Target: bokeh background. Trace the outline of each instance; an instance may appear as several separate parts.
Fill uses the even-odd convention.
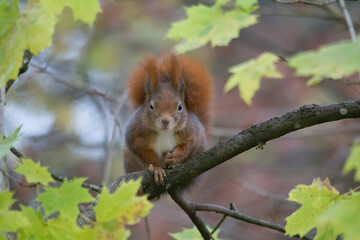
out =
[[[101,1],[102,13],[98,15],[95,24],[91,27],[73,20],[71,11],[66,8],[56,29],[52,47],[45,50],[31,60],[29,70],[15,82],[7,96],[5,131],[10,134],[21,124],[22,139],[16,147],[27,156],[49,167],[51,172],[70,178],[77,176],[87,177],[89,183],[98,184],[109,182],[124,174],[121,150],[123,128],[131,112],[126,95],[125,82],[131,71],[147,53],[158,55],[172,49],[176,42],[164,38],[172,22],[185,18],[184,7],[199,3],[199,1],[132,0],[113,1]],[[302,4],[281,4],[270,1],[259,0],[259,23],[240,32],[240,37],[232,41],[228,47],[215,47],[207,46],[187,54],[203,62],[213,74],[216,96],[212,104],[214,128],[211,133],[211,145],[230,137],[251,125],[285,113],[305,104],[327,104],[350,99],[359,99],[360,86],[346,84],[342,81],[325,81],[313,87],[306,86],[306,79],[296,77],[285,61],[278,63],[277,67],[285,76],[281,79],[263,79],[260,90],[256,93],[251,108],[240,99],[236,89],[224,95],[223,88],[229,76],[228,69],[232,66],[257,56],[266,50],[286,58],[300,51],[315,49],[324,44],[349,38],[348,30],[337,3],[325,6],[318,6]],[[232,201],[242,213],[285,225],[285,218],[298,208],[296,204],[286,201],[288,192],[298,184],[310,184],[315,177],[328,178],[342,193],[357,185],[352,180],[352,175],[342,176],[341,169],[350,149],[350,144],[360,132],[359,120],[344,120],[338,122],[328,123],[295,132],[267,143],[263,149],[252,149],[205,173],[192,190],[185,195],[191,201],[217,204],[227,207]],[[166,195],[154,204],[149,216],[152,239],[170,239],[167,232],[178,232],[185,227],[192,227],[191,219]],[[221,227],[220,237],[227,239],[290,239],[274,231],[227,218]],[[22,204],[33,204],[36,189],[25,188],[12,181],[12,188]],[[346,1],[356,29],[360,31],[360,3],[356,1]],[[143,221],[131,228],[132,234],[131,239],[145,239],[145,225]],[[222,216],[214,213],[199,213],[210,227],[214,227]],[[21,181],[21,175],[11,174]],[[200,1],[204,4],[211,4],[211,1]]]

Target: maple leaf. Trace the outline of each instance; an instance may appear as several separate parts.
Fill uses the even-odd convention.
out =
[[[29,225],[29,223],[25,217],[24,217],[20,211],[18,211],[10,210],[10,208],[15,201],[12,197],[13,197],[14,193],[12,192],[8,192],[4,191],[0,193],[0,235],[2,231],[6,231],[13,232],[24,226]]]
[[[275,62],[278,61],[278,57],[273,54],[265,52],[259,56],[255,59],[250,60],[230,68],[232,75],[227,82],[224,88],[225,93],[229,91],[234,87],[238,86],[240,97],[249,105],[251,105],[251,101],[255,93],[260,87],[260,82],[262,77],[275,78],[281,78],[282,74],[276,70],[275,66]]]
[[[88,190],[81,187],[82,184],[85,180],[85,178],[74,178],[72,181],[65,180],[59,188],[47,187],[45,188],[45,192],[39,194],[37,200],[41,202],[47,216],[55,212],[59,212],[61,218],[67,219],[75,223],[79,214],[78,204],[92,201],[94,199],[88,191]]]
[[[94,209],[96,217],[96,225],[90,229],[86,229],[89,239],[100,239],[104,236],[110,236],[115,239],[126,239],[130,234],[129,230],[125,229],[125,225],[131,225],[137,223],[142,218],[148,215],[149,212],[153,205],[147,200],[147,196],[138,196],[136,195],[141,185],[141,179],[124,183],[113,193],[110,193],[106,186],[98,196],[98,202]]]
[[[355,180],[360,181],[360,142],[357,142],[353,144],[351,148],[351,153],[347,159],[343,169],[343,173],[345,174],[351,171],[352,170],[356,170],[356,172],[354,176]]]
[[[298,185],[294,189],[290,191],[288,200],[297,202],[303,205],[296,211],[288,217],[286,219],[287,222],[285,227],[286,235],[295,236],[293,235],[299,234],[301,237],[314,228],[318,228],[317,231],[317,236],[324,236],[329,234],[328,227],[322,225],[318,223],[318,219],[323,213],[326,210],[340,200],[346,198],[346,196],[339,195],[339,192],[335,188],[331,186],[329,180],[325,179],[323,182],[318,178],[314,179],[311,185]],[[339,233],[334,232],[332,236],[334,240]]]
[[[172,23],[171,27],[166,36],[168,38],[173,39],[178,41],[182,39],[184,40],[175,46],[177,53],[181,53],[201,47],[210,42],[212,46],[224,46],[228,45],[230,41],[238,36],[240,30],[257,23],[257,15],[252,15],[242,9],[237,8],[223,13],[222,6],[229,1],[227,0],[218,1],[212,6],[207,6],[200,4],[199,5],[185,8],[186,13],[188,18],[184,20],[174,23]]]
[[[9,153],[9,151],[14,144],[19,140],[19,136],[18,135],[21,128],[21,126],[15,130],[14,133],[10,134],[9,134],[5,139],[3,134],[0,135],[0,158],[2,158]]]
[[[25,176],[26,179],[28,183],[34,183],[38,184],[39,183],[44,185],[44,186],[48,185],[48,183],[53,181],[53,179],[47,169],[49,168],[45,167],[40,167],[40,162],[36,163],[32,160],[30,159],[22,158],[22,164],[21,164],[14,170],[17,172]]]
[[[289,65],[296,69],[296,76],[312,77],[308,80],[308,85],[312,85],[317,84],[325,78],[330,78],[336,80],[355,73],[360,69],[360,39],[354,42],[343,41],[326,45],[317,50],[300,53],[293,56],[289,59]]]
[[[347,198],[342,199],[332,206],[325,211],[323,213],[318,220],[319,224],[328,225],[333,229],[335,229],[337,234],[341,234],[342,238],[340,239],[349,240],[360,239],[360,230],[359,226],[360,218],[360,193],[354,192]]]

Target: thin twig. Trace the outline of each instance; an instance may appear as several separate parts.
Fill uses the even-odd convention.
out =
[[[294,206],[299,206],[299,204],[295,202],[289,201],[277,194],[271,193],[267,191],[254,186],[247,183],[244,183],[240,182],[239,185],[244,189],[254,194],[277,202],[282,203],[288,204]]]
[[[185,212],[190,218],[194,224],[198,229],[202,236],[205,240],[213,239],[211,234],[206,227],[206,226],[202,220],[202,219],[197,216],[195,210],[191,207],[191,203],[186,200],[178,190],[172,190],[174,191],[169,191],[169,193],[171,197]]]
[[[96,185],[85,183],[84,184],[83,182],[82,187],[85,188],[95,191],[99,193],[102,191],[102,185]],[[64,182],[66,179],[65,177],[59,176],[55,174],[51,173],[51,177],[55,180],[60,182]],[[68,180],[71,181],[71,180],[72,179]]]
[[[148,220],[149,216],[146,216],[144,219],[146,229],[147,239],[147,240],[151,240],[151,232],[149,220],[149,218]]]
[[[225,220],[228,215],[224,214],[221,219],[215,227],[211,232],[211,234],[214,234]]]
[[[356,41],[356,35],[355,28],[354,28],[352,20],[348,10],[346,6],[346,4],[344,0],[338,0],[340,6],[344,16],[349,32],[350,36],[352,41]]]
[[[7,173],[3,168],[0,168],[0,171],[10,179],[17,183],[19,185],[23,187],[30,188],[34,188],[38,186],[38,184],[32,183],[24,183],[21,181],[20,181],[16,178]]]
[[[95,89],[85,86],[80,86],[71,82],[63,80],[63,79],[59,77],[55,74],[50,71],[49,70],[35,64],[32,64],[31,62],[30,66],[36,69],[37,69],[38,72],[47,74],[48,75],[54,79],[54,81],[55,81],[64,85],[75,89],[81,91],[85,92],[89,94],[96,95],[103,97],[105,100],[113,102],[116,102],[117,98],[117,97],[109,93],[105,93]]]
[[[114,111],[109,105],[109,108],[114,117],[115,122],[116,120],[116,125],[117,125],[120,132],[120,135],[122,135],[122,127],[120,123],[119,116],[120,113],[122,109],[126,102],[126,100],[128,96],[126,91],[124,91],[120,96],[117,102],[117,105]]]
[[[6,158],[6,156],[5,156],[1,158],[0,159],[0,168],[4,170],[4,171],[0,173],[0,193],[3,191],[8,191],[10,186],[9,183],[8,172],[8,168]],[[1,88],[0,93],[0,134],[4,134],[4,119],[6,99],[5,93],[6,95],[6,88],[5,86]]]
[[[120,136],[122,134],[120,122],[118,118],[118,114],[119,115],[124,104],[126,98],[126,94],[124,92],[120,98],[114,111],[110,106],[110,108],[114,118],[113,126],[112,131],[111,138],[107,146],[107,152],[106,156],[107,156],[105,163],[103,175],[103,182],[107,184],[108,184],[110,180],[112,163],[113,157],[113,152],[115,144],[116,131],[118,128]]]
[[[252,224],[272,229],[280,232],[285,233],[285,227],[282,225],[274,223],[264,220],[251,217],[241,213],[236,210],[230,210],[224,207],[212,204],[203,204],[187,202],[188,207],[196,211],[203,211],[220,213]],[[312,240],[313,238],[311,237],[306,235],[302,237],[301,237],[297,235],[293,237],[296,237],[302,239],[308,240]]]
[[[214,234],[225,220],[228,215],[224,214],[220,221],[219,222],[215,227],[211,233],[212,234]],[[230,210],[235,210],[236,208],[234,203],[230,203]]]
[[[349,191],[343,194],[345,195],[349,195],[359,190],[360,190],[360,186],[355,187],[354,189],[352,189]]]
[[[106,184],[108,184],[110,180],[112,166],[113,152],[115,144],[116,131],[117,127],[115,118],[114,117],[114,122],[110,140],[107,145],[106,153],[106,157],[104,166],[103,177],[103,182]]]
[[[102,185],[92,185],[94,184],[83,183],[82,186],[83,187],[97,192],[100,193],[102,189]],[[25,158],[25,156],[19,151],[15,148],[13,146],[10,150],[13,154],[19,158]],[[57,181],[62,182],[64,182],[66,178],[59,176],[55,174],[51,173],[52,178]]]
[[[357,38],[356,39],[356,34],[354,26],[350,15],[348,10],[346,6],[346,4],[344,0],[338,0],[340,6],[344,16],[349,32],[350,36],[352,41],[355,42]],[[360,81],[360,70],[358,73],[359,79]]]
[[[103,142],[103,148],[106,149],[104,154],[105,164],[104,164],[106,167],[107,160],[109,157],[109,152],[108,150],[109,146],[108,142],[109,136],[109,125],[107,119],[107,114],[106,114],[104,105],[96,95],[94,95],[90,94],[90,97],[94,104],[100,117],[103,119],[104,134],[105,134]],[[81,67],[81,73],[83,80],[86,84],[86,86],[90,87],[90,83],[88,74],[86,70],[86,67]],[[103,182],[107,185],[109,180],[105,181],[104,180],[104,174],[103,177]]]

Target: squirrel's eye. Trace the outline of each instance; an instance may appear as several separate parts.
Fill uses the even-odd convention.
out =
[[[178,111],[182,111],[183,109],[183,105],[180,103],[178,106]]]
[[[154,107],[152,102],[150,102],[149,108],[150,110],[154,110]]]

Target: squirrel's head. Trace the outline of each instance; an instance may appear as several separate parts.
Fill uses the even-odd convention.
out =
[[[171,61],[170,68],[164,72],[157,69],[155,61],[152,63],[147,64],[148,80],[146,84],[146,97],[143,106],[143,119],[149,127],[156,131],[169,130],[175,130],[175,131],[184,127],[186,122],[187,114],[185,103],[185,91],[184,81],[180,78],[178,62],[175,55],[171,55],[168,60]]]

